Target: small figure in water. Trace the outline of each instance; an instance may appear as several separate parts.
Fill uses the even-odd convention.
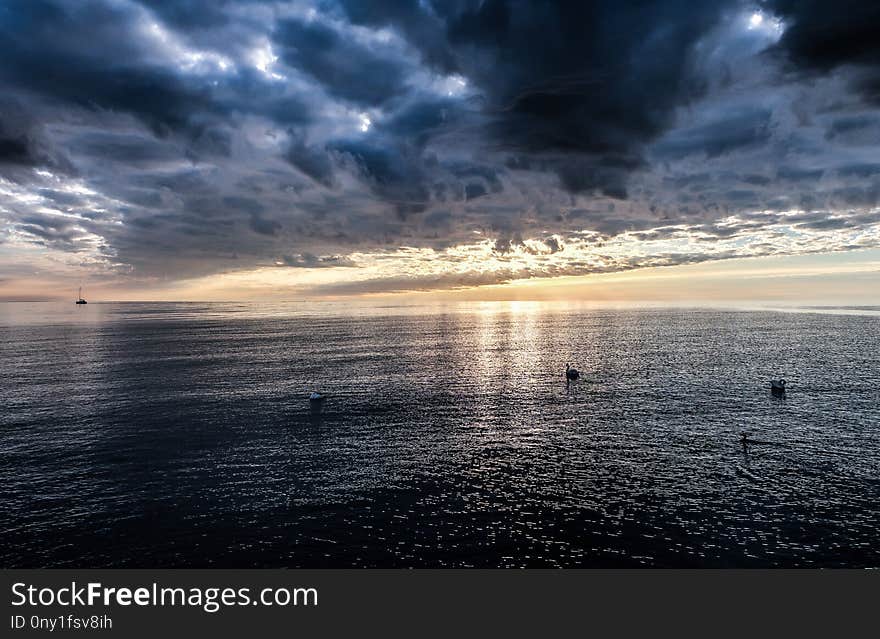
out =
[[[578,370],[571,367],[570,363],[567,363],[566,368],[566,376],[567,380],[576,380],[579,378],[580,374]]]
[[[748,436],[744,431],[741,435],[741,440],[743,451],[743,452],[747,454],[748,452],[748,444],[750,443],[748,439]]]

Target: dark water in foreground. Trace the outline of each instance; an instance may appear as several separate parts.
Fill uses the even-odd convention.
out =
[[[161,304],[52,305],[0,303],[0,566],[335,566],[880,566],[880,312],[836,314],[689,310],[596,310],[509,304],[339,312],[320,308]],[[767,380],[778,375],[789,380],[786,399],[771,398]],[[567,360],[589,372],[567,389],[562,373]],[[306,396],[315,387],[329,394],[322,413],[312,413]],[[744,455],[737,440],[743,430],[763,442]]]

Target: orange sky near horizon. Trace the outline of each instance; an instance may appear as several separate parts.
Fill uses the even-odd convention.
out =
[[[880,249],[844,253],[735,259],[689,265],[645,268],[616,273],[517,280],[509,283],[426,291],[402,291],[391,293],[336,295],[303,295],[301,285],[316,277],[332,281],[350,276],[351,269],[295,269],[293,281],[285,281],[291,270],[270,268],[214,275],[196,279],[133,286],[127,281],[82,281],[85,296],[92,301],[275,301],[313,299],[403,300],[407,302],[516,300],[527,301],[573,300],[603,303],[693,303],[716,304],[747,301],[850,304],[880,304]],[[73,277],[58,277],[38,273],[14,278],[0,278],[0,300],[61,300],[75,296],[80,282]]]

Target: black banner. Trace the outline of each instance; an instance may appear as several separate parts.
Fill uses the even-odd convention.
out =
[[[442,633],[480,633],[546,636],[575,634],[626,635],[688,630],[708,636],[735,630],[752,633],[777,628],[788,636],[798,631],[827,631],[842,636],[868,622],[880,577],[876,571],[649,571],[529,570],[525,571],[431,570],[7,570],[3,573],[3,636],[15,637],[49,633],[87,633],[125,637],[230,636],[347,636],[364,633],[374,636],[413,636]]]

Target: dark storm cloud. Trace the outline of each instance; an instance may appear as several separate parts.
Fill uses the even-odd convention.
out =
[[[727,216],[802,208],[820,217],[799,222],[804,230],[859,230],[877,223],[870,211],[880,196],[880,166],[872,155],[880,137],[879,10],[871,3],[774,0],[763,2],[481,0],[335,1],[283,3],[272,0],[10,0],[0,6],[0,178],[7,179],[0,214],[23,237],[52,249],[76,251],[100,245],[99,255],[138,275],[174,274],[185,277],[276,263],[299,268],[349,266],[345,253],[395,250],[401,246],[443,248],[484,238],[494,242],[500,257],[525,252],[538,259],[563,255],[568,238],[591,232],[602,242],[626,233],[646,242],[677,239],[681,222],[701,229],[701,245],[758,230],[715,224]],[[437,277],[426,288],[508,281],[475,273],[461,279]],[[767,232],[785,219],[765,217]],[[753,11],[762,11],[757,26],[749,22]]]
[[[861,178],[869,178],[880,174],[880,163],[860,163],[858,164],[852,164],[839,167],[837,171],[840,175],[849,177],[850,176]]]
[[[812,182],[820,179],[824,173],[824,169],[810,169],[788,166],[781,166],[776,172],[776,179],[797,182],[803,181]]]
[[[489,132],[498,148],[533,154],[572,155],[548,163],[559,175],[562,186],[573,193],[600,192],[611,197],[625,198],[628,169],[639,164],[642,147],[671,123],[674,108],[698,96],[703,84],[692,72],[690,52],[697,41],[719,18],[721,3],[664,2],[635,4],[612,2],[505,2],[490,0],[448,16],[447,27],[460,69],[485,90],[491,116]]]
[[[232,18],[227,12],[229,8],[237,4],[247,4],[250,0],[143,0],[142,4],[152,10],[170,25],[185,30],[196,30],[211,29],[227,25]]]
[[[72,169],[66,157],[47,137],[42,123],[28,109],[27,104],[10,96],[0,95],[0,174],[14,177],[21,174],[22,169],[44,166],[71,173]]]
[[[350,141],[336,144],[334,149],[340,156],[349,160],[377,196],[383,200],[392,203],[400,217],[423,211],[426,207],[430,196],[421,158],[416,151],[405,147],[396,147],[370,143]]]
[[[171,36],[164,32],[150,32],[156,23],[152,14],[136,4],[85,0],[75,3],[45,0],[14,0],[0,9],[0,79],[5,85],[41,95],[53,101],[105,113],[130,114],[142,121],[159,137],[184,132],[203,150],[224,152],[227,144],[222,126],[236,112],[264,112],[280,122],[301,123],[307,119],[307,108],[295,97],[280,95],[277,88],[265,85],[248,69],[220,83],[214,74],[184,74],[179,67],[181,52],[162,40]],[[214,41],[221,51],[226,49],[217,34]],[[213,11],[206,10],[204,14],[190,15],[193,22]],[[186,35],[178,39],[186,44]]]
[[[7,164],[37,165],[38,161],[37,155],[32,147],[31,141],[25,136],[20,136],[16,137],[0,137],[0,163]]]
[[[281,58],[290,66],[304,70],[333,94],[344,99],[372,106],[378,105],[402,94],[405,89],[403,74],[405,67],[400,60],[378,54],[372,49],[340,34],[330,27],[313,21],[286,20],[275,26],[275,40],[279,46]]]
[[[743,112],[727,114],[718,121],[688,129],[682,130],[656,146],[654,150],[659,158],[680,158],[695,154],[702,154],[711,159],[736,150],[766,143],[770,137],[770,125],[771,113],[763,109],[749,109]]]
[[[263,218],[258,214],[252,214],[250,217],[250,227],[253,231],[262,235],[274,236],[281,227],[282,226],[278,221]]]
[[[880,3],[857,0],[842,0],[838,2],[830,2],[823,0],[772,0],[769,4],[773,10],[786,20],[787,28],[778,46],[795,69],[814,74],[827,74],[841,68],[851,68],[849,85],[869,102],[880,106],[880,80],[878,74],[880,63],[880,40],[877,36],[877,31],[880,26]]]
[[[396,0],[376,0],[368,3],[360,0],[342,0],[341,5],[346,15],[353,23],[374,28],[392,27],[400,31],[407,41],[416,45],[426,64],[448,75],[459,70],[455,55],[447,39],[447,27],[444,14],[448,6],[454,6],[455,3],[426,3]]]
[[[447,97],[425,96],[417,96],[406,103],[398,110],[377,125],[377,129],[389,135],[407,139],[416,146],[422,147],[432,138],[440,135],[451,126],[459,122],[465,117],[468,107],[461,104],[459,100],[451,99]]]
[[[632,168],[640,165],[643,146],[670,125],[675,108],[699,96],[705,85],[692,66],[693,48],[725,11],[725,3],[655,2],[638,3],[598,2],[490,1],[427,4],[418,2],[344,3],[348,16],[362,24],[394,27],[419,50],[425,63],[444,73],[459,72],[480,87],[488,120],[485,131],[493,148],[545,157],[534,165],[559,174],[561,187],[573,193],[598,193],[620,199],[627,198],[627,177]],[[417,36],[433,25],[433,35],[440,24],[447,39]]]
[[[119,110],[141,118],[159,133],[183,126],[189,114],[209,105],[207,88],[186,84],[172,72],[147,65],[132,64],[141,54],[126,35],[136,28],[135,15],[129,10],[112,8],[91,0],[80,4],[35,2],[14,2],[7,6],[0,24],[0,48],[4,61],[0,71],[0,79],[12,85],[85,107]],[[107,56],[111,50],[115,55],[110,60]]]
[[[80,154],[103,162],[122,163],[143,166],[180,159],[180,150],[161,143],[150,137],[142,135],[135,135],[130,133],[116,134],[100,131],[83,133],[69,141],[69,145]]]
[[[846,116],[835,119],[829,127],[826,136],[830,139],[838,137],[846,136],[850,134],[856,134],[863,138],[866,133],[872,138],[870,142],[877,143],[877,132],[880,127],[880,120],[876,116],[860,115],[855,116]]]
[[[787,22],[787,28],[778,46],[786,51],[792,62],[802,67],[822,71],[829,71],[838,66],[850,64],[873,66],[880,64],[880,41],[877,37],[877,28],[880,23],[880,4],[860,0],[838,0],[832,3],[825,0],[771,0],[768,5]]]

